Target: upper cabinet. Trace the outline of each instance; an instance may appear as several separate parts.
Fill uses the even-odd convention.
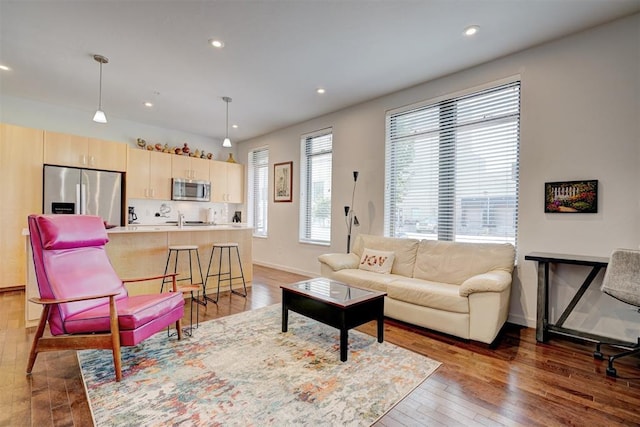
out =
[[[233,203],[244,203],[244,189],[243,185],[244,179],[244,167],[240,164],[228,163],[227,170],[227,184],[228,202]]]
[[[172,155],[172,164],[171,169],[173,178],[179,178],[197,180],[204,180],[206,181],[210,179],[210,170],[209,166],[212,160],[203,159],[195,157],[191,157],[184,155]]]
[[[126,180],[127,198],[142,199],[170,200],[171,196],[171,180],[172,158],[173,156],[163,153],[131,148],[130,147]]]
[[[243,188],[243,167],[241,164],[218,161],[212,161],[210,168],[210,178],[211,182],[212,202],[233,203],[243,203],[244,199]]]
[[[21,234],[23,229],[27,227],[27,218],[29,214],[37,214],[42,212],[43,146],[43,131],[39,130],[0,123],[0,168],[3,174],[3,187],[0,193],[0,202],[3,207],[0,211],[0,253],[0,288],[26,285],[27,256],[26,252],[25,237]]]
[[[126,171],[127,161],[127,144],[55,132],[44,131],[44,163],[50,164],[116,171]]]
[[[127,150],[128,146],[124,143],[105,140],[89,138],[88,143],[88,151],[89,167],[99,169],[118,171],[124,172],[127,168]]]

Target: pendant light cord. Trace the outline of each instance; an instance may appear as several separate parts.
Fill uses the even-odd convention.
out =
[[[104,62],[100,61],[99,84],[99,104],[98,109],[101,110],[102,110],[101,105],[101,98],[102,80],[102,67],[103,63]]]

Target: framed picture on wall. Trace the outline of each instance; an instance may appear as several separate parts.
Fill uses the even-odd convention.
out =
[[[585,181],[576,181],[554,182],[545,183],[545,213],[597,213],[598,197],[598,180],[587,180]]]
[[[292,187],[293,161],[274,164],[274,202],[292,202]]]

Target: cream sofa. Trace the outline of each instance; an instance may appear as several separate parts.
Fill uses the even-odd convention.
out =
[[[384,237],[361,234],[357,236],[351,254],[337,253],[320,255],[319,259],[323,276],[355,286],[388,292],[385,301],[385,316],[466,339],[492,343],[508,317],[510,294],[515,257],[514,247],[509,244],[466,243]],[[359,268],[362,255],[365,250],[392,251],[395,257],[389,275]]]

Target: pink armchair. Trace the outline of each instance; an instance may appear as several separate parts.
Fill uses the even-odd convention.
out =
[[[102,219],[96,216],[76,215],[30,215],[28,219],[35,271],[41,298],[31,298],[30,301],[44,305],[30,353],[26,374],[31,374],[38,352],[68,349],[111,349],[113,353],[116,381],[120,381],[122,376],[120,346],[133,346],[174,323],[178,333],[178,340],[182,337],[181,319],[184,311],[184,300],[181,292],[177,292],[175,275],[162,276],[126,281],[119,279],[108,258],[105,249],[108,239]],[[173,292],[151,295],[129,296],[123,283],[156,279],[173,276]],[[45,325],[48,321],[51,336],[44,336]]]

